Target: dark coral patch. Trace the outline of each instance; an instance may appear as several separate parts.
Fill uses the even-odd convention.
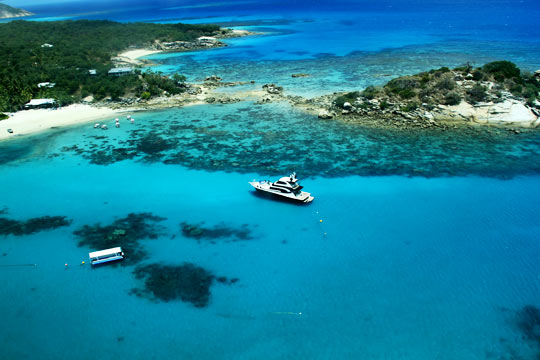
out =
[[[176,147],[176,141],[167,139],[161,136],[154,132],[151,132],[135,141],[136,147],[138,151],[148,155],[154,155],[162,152]]]
[[[153,215],[150,213],[130,213],[127,217],[116,220],[109,225],[102,226],[101,224],[85,225],[73,233],[79,237],[79,246],[86,246],[98,250],[121,246],[126,256],[125,260],[122,264],[129,265],[139,262],[147,257],[147,253],[138,242],[143,239],[155,239],[161,234],[162,228],[155,223],[165,220],[164,218]]]
[[[137,154],[129,148],[119,147],[120,148],[107,147],[106,149],[85,153],[84,157],[90,161],[90,163],[98,165],[109,165],[117,162],[134,158]]]
[[[517,325],[527,340],[537,343],[540,347],[540,308],[532,305],[527,305],[517,312]]]
[[[23,221],[15,220],[2,217],[0,219],[0,235],[10,235],[20,236],[32,234],[40,231],[49,230],[64,226],[67,226],[71,224],[72,220],[68,220],[65,216],[42,216],[44,217],[33,218]]]
[[[202,239],[213,240],[222,238],[231,239],[234,241],[252,240],[251,231],[246,223],[239,227],[233,227],[223,224],[219,224],[213,227],[204,227],[203,224],[191,224],[183,221],[180,225],[183,236],[201,241]]]
[[[177,266],[156,264],[137,267],[134,273],[137,279],[144,279],[145,290],[135,289],[131,292],[139,296],[143,296],[150,293],[154,299],[166,302],[177,300],[188,302],[199,308],[206,307],[210,299],[210,288],[215,278],[213,274],[203,268],[190,263],[186,263]]]

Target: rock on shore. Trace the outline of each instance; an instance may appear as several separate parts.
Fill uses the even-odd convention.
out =
[[[0,4],[0,19],[9,18],[13,18],[29,16],[34,15],[34,14],[25,10],[20,9],[9,6],[5,4]]]
[[[467,65],[453,70],[442,68],[410,76],[404,76],[392,80],[382,87],[369,87],[362,91],[336,94],[333,98],[332,103],[320,117],[325,119],[327,114],[350,120],[361,118],[368,119],[377,119],[399,126],[416,126],[424,127],[441,126],[445,122],[460,121],[507,126],[536,127],[540,125],[540,84],[540,70],[532,74],[521,74],[519,69],[513,63],[506,61],[497,61],[475,69]]]

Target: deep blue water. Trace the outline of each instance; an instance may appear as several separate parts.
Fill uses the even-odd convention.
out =
[[[86,124],[0,144],[0,217],[21,220],[48,215],[63,215],[74,221],[69,226],[24,236],[0,235],[0,359],[89,359],[101,358],[164,359],[535,359],[538,355],[537,322],[531,332],[524,331],[522,309],[528,305],[540,307],[540,236],[539,137],[533,130],[516,137],[504,131],[402,134],[355,128],[351,125],[320,121],[281,104],[258,106],[248,102],[229,105],[209,105],[135,114],[135,126],[122,121],[122,127],[104,132]],[[214,73],[228,80],[255,80],[254,89],[269,81],[283,85],[288,93],[310,95],[360,88],[400,75],[438,67],[510,59],[526,70],[540,69],[540,3],[533,1],[381,1],[262,1],[217,2],[211,5],[193,1],[66,1],[53,4],[30,0],[6,2],[36,12],[35,20],[90,18],[126,21],[165,21],[215,22],[266,33],[261,36],[232,40],[226,49],[193,53],[154,55],[163,73],[182,72],[192,81]],[[107,224],[130,213],[148,212],[164,218],[159,236],[139,242],[149,255],[141,264],[158,263],[177,265],[189,261],[219,276],[239,279],[234,285],[212,284],[209,305],[200,309],[185,301],[157,302],[128,294],[131,289],[143,285],[132,273],[134,266],[91,268],[79,265],[94,248],[79,245],[73,232],[84,225]],[[254,178],[273,177],[296,169],[304,187],[317,198],[310,206],[298,206],[256,197],[247,183]],[[250,240],[240,240],[230,234],[216,239],[196,241],[181,232],[181,222],[250,230]],[[172,147],[156,153],[146,142],[150,133]],[[105,165],[115,153],[128,154],[136,150],[138,155]],[[309,72],[311,77],[292,79],[290,73]]]

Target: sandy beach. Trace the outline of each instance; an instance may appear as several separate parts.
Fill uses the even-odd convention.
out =
[[[162,51],[158,50],[142,49],[132,49],[134,50],[129,50],[121,53],[116,56],[112,60],[121,65],[131,65],[135,66],[139,65],[143,65],[144,61],[138,59],[145,56],[162,52]]]
[[[90,122],[111,118],[123,111],[104,107],[94,107],[89,105],[75,104],[55,110],[51,109],[40,109],[20,111],[10,114],[10,118],[5,120],[0,121],[0,140],[6,139],[20,135],[25,135],[38,132],[56,127],[70,125],[79,123]],[[11,129],[14,133],[9,133],[7,129]]]

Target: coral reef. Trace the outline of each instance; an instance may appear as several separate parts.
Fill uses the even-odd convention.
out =
[[[524,129],[518,134],[508,129],[469,125],[437,127],[422,129],[399,129],[376,120],[359,124],[340,121],[325,121],[297,112],[266,106],[254,109],[254,104],[241,103],[223,106],[223,113],[213,114],[208,110],[191,108],[180,116],[172,113],[166,118],[156,118],[139,128],[129,131],[127,139],[109,143],[107,139],[87,138],[86,143],[78,143],[79,148],[85,149],[81,155],[75,148],[73,153],[84,157],[93,163],[105,165],[126,159],[149,162],[158,161],[167,164],[178,164],[195,170],[255,173],[271,176],[278,176],[287,171],[295,171],[303,177],[316,176],[332,177],[353,175],[368,176],[402,175],[431,177],[476,175],[488,177],[510,178],[515,175],[534,174],[540,172],[540,160],[539,131]],[[294,127],[294,133],[287,130]]]
[[[208,305],[210,298],[210,288],[215,278],[213,274],[203,268],[190,263],[186,263],[176,266],[169,265],[153,264],[137,267],[134,272],[137,279],[144,280],[145,289],[141,291],[140,289],[133,289],[132,293],[138,296],[142,296],[146,293],[152,294],[155,299],[166,302],[172,301],[178,299],[182,301],[191,303],[196,307],[202,308]]]
[[[98,250],[121,246],[126,256],[125,260],[120,264],[127,265],[131,265],[139,262],[147,257],[147,253],[139,243],[140,240],[147,239],[155,239],[161,234],[162,228],[155,223],[165,220],[164,218],[153,215],[150,213],[129,213],[127,217],[115,220],[109,225],[93,224],[95,225],[85,225],[73,233],[79,238],[78,246],[87,246],[93,249]]]
[[[213,240],[223,238],[228,239],[232,239],[232,241],[252,240],[251,231],[248,226],[248,224],[244,224],[237,228],[221,224],[216,225],[213,227],[204,227],[203,223],[197,224],[191,224],[183,221],[180,225],[182,233],[184,237],[196,239],[200,242],[200,240],[204,239],[212,241]]]
[[[64,226],[69,226],[73,220],[67,220],[66,216],[42,216],[44,217],[32,218],[25,221],[9,219],[10,218],[0,217],[0,235],[10,235],[21,236],[35,233],[41,231],[53,229]]]
[[[517,312],[517,325],[527,340],[531,341],[535,343],[540,347],[540,308],[532,305],[527,305]]]

